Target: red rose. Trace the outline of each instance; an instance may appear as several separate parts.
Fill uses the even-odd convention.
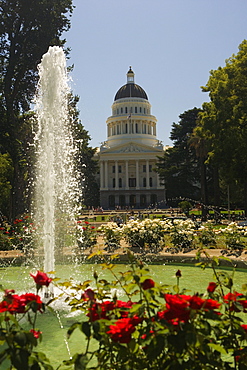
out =
[[[135,330],[135,328],[131,321],[133,319],[129,318],[123,318],[116,321],[115,325],[110,325],[110,330],[106,333],[110,335],[110,336],[113,341],[121,343],[129,343],[131,340],[131,335]]]
[[[39,310],[40,311],[42,307],[42,302],[39,295],[36,295],[32,293],[26,293],[19,296],[23,299],[24,299],[26,305],[31,303],[34,302],[37,304],[37,310]]]
[[[182,270],[177,270],[176,275],[176,277],[181,277],[182,276],[181,271]]]
[[[33,329],[30,330],[30,331],[36,339],[38,339],[42,333],[41,331],[37,331]]]
[[[6,308],[7,311],[13,314],[16,313],[24,313],[26,308],[26,303],[25,299],[21,296],[13,294],[13,295],[8,294],[8,296],[6,296],[6,304],[7,304]]]
[[[86,300],[88,300],[93,301],[94,299],[95,294],[93,290],[89,288],[85,290],[81,297],[81,299]]]
[[[232,293],[230,292],[223,297],[225,302],[228,303],[232,302],[236,302],[237,298],[238,297],[242,296],[242,294],[237,292]]]
[[[155,282],[151,279],[145,279],[145,281],[141,283],[141,287],[145,290],[153,288],[155,286]]]
[[[207,288],[208,293],[213,293],[215,290],[217,286],[218,285],[214,282],[210,282]]]
[[[218,309],[221,305],[218,301],[210,299],[206,299],[208,300],[205,300],[205,302],[203,306],[204,309],[215,310],[213,309]]]
[[[90,319],[90,321],[95,321],[101,319],[108,319],[109,315],[106,315],[115,308],[114,303],[110,301],[106,301],[102,303],[95,303],[89,308],[89,312],[87,315]]]
[[[30,276],[32,276],[34,280],[37,285],[37,286],[41,287],[39,286],[44,286],[48,287],[50,283],[52,280],[52,279],[48,277],[46,273],[39,271],[37,271],[35,275],[34,275],[30,273]]]

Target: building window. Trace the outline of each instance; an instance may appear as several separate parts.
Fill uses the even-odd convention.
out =
[[[143,165],[143,171],[145,174],[146,170],[146,165]]]
[[[136,129],[136,133],[138,133],[138,124],[136,122],[135,127]]]
[[[146,112],[146,108],[144,108],[144,115]]]
[[[151,201],[151,205],[155,206],[157,203],[157,195],[155,194],[151,194],[150,201]]]
[[[142,206],[146,206],[146,195],[145,194],[141,194],[140,197],[140,205]]]
[[[122,166],[120,164],[118,167],[118,173],[122,173]]]
[[[125,113],[128,113],[128,109],[129,108],[125,107]]]
[[[150,163],[149,168],[149,172],[152,172],[152,165]]]
[[[119,188],[122,188],[122,178],[119,178]]]
[[[129,187],[136,187],[136,178],[129,178]]]
[[[115,196],[113,195],[109,195],[109,207],[115,207]]]
[[[119,114],[119,109],[117,109],[117,114]]]
[[[136,204],[136,196],[133,194],[131,194],[130,197],[130,206],[133,206],[133,208]]]
[[[137,107],[135,107],[135,113],[137,113]]]
[[[112,168],[112,173],[115,173],[115,165],[113,165]]]
[[[116,185],[116,183],[115,178],[112,179],[112,185],[114,189]]]
[[[149,186],[152,187],[153,185],[153,180],[151,176],[149,179]]]
[[[119,195],[119,204],[121,207],[125,206],[125,195]]]
[[[142,107],[140,107],[140,113],[142,113]]]
[[[146,178],[143,178],[143,187],[146,187]]]
[[[121,106],[121,113],[123,113],[123,108]]]
[[[130,111],[131,114],[133,112],[133,108],[131,106]]]
[[[128,124],[125,125],[125,131],[127,135],[128,132]]]

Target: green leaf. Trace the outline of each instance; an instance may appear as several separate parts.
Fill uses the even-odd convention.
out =
[[[75,323],[69,328],[67,332],[67,336],[70,337],[72,333],[73,333],[76,328],[81,328],[81,323],[77,322]]]
[[[75,365],[74,370],[85,370],[87,366],[88,360],[87,356],[82,354],[80,354],[79,356],[78,354],[76,361],[75,360]]]
[[[209,343],[208,346],[222,354],[227,354],[227,352],[223,347],[218,344],[213,343]]]
[[[139,347],[137,343],[133,338],[128,344],[128,347],[132,353],[133,353],[137,352]]]
[[[83,322],[81,328],[82,331],[86,336],[88,339],[91,335],[91,327],[89,323],[90,322]]]

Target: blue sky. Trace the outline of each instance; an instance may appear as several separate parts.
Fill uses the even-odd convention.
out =
[[[171,144],[169,137],[172,123],[178,122],[180,114],[194,107],[201,107],[203,102],[208,101],[207,93],[201,93],[201,86],[206,85],[210,71],[225,65],[225,60],[238,52],[238,46],[247,36],[247,0],[241,0],[80,0],[74,0],[75,9],[71,19],[72,27],[64,36],[67,40],[67,47],[71,48],[69,64],[74,64],[74,69],[71,74],[72,80],[71,86],[74,94],[79,95],[80,99],[79,107],[80,113],[80,119],[92,138],[90,145],[97,146],[106,139],[106,120],[111,114],[111,107],[115,94],[120,87],[126,83],[126,74],[130,65],[135,73],[135,82],[145,89],[152,107],[152,113],[158,119],[157,128],[157,138],[162,141],[164,145]]]

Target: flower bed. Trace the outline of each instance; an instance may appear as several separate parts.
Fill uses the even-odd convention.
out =
[[[8,359],[11,363],[12,369],[25,370],[41,369],[52,370],[53,368],[46,356],[38,351],[38,345],[42,338],[42,334],[36,326],[37,315],[42,315],[51,302],[44,304],[40,295],[42,287],[49,287],[51,283],[63,289],[70,288],[70,295],[66,294],[66,300],[72,311],[84,312],[85,316],[73,324],[68,331],[68,337],[72,337],[75,330],[79,330],[84,336],[86,341],[84,345],[79,340],[77,353],[69,360],[61,361],[62,368],[75,369],[113,369],[151,370],[164,369],[172,370],[179,369],[229,369],[246,370],[247,365],[247,305],[246,286],[236,292],[233,287],[233,273],[217,272],[215,268],[217,261],[208,259],[208,267],[212,268],[214,279],[208,282],[207,291],[191,293],[180,288],[183,271],[176,270],[176,284],[171,287],[153,280],[146,265],[129,253],[129,266],[124,273],[115,273],[113,264],[106,262],[101,267],[112,272],[113,280],[106,281],[94,273],[94,288],[92,288],[93,282],[88,280],[78,284],[72,281],[60,282],[53,280],[41,271],[31,275],[36,283],[36,293],[26,293],[19,295],[12,290],[5,290],[0,306],[0,331],[1,335],[0,368]],[[23,329],[24,315],[30,324],[30,329]],[[125,299],[119,299],[120,292],[125,292]]]

